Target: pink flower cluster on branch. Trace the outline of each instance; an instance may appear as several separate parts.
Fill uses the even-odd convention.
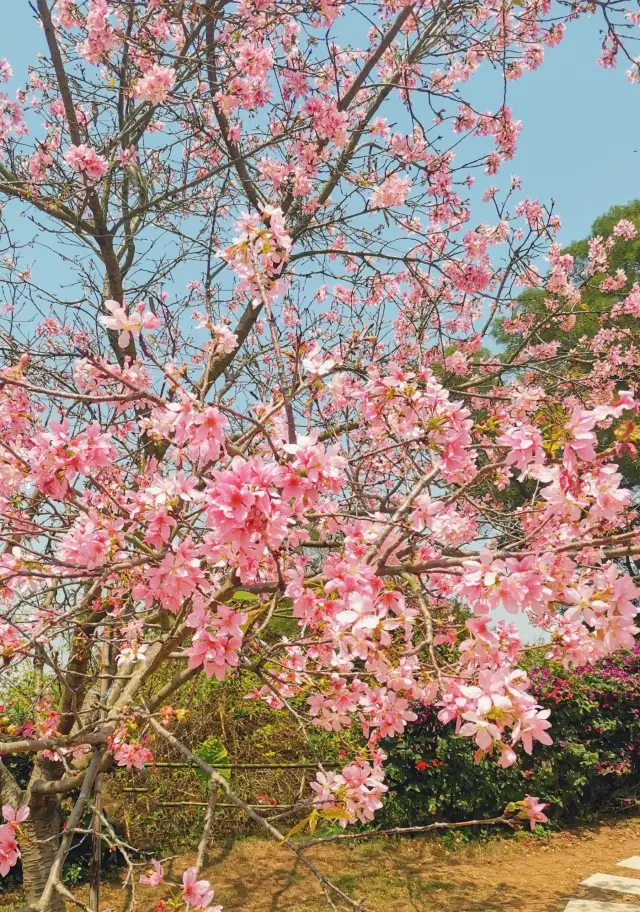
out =
[[[6,877],[10,870],[17,862],[21,855],[16,838],[16,831],[21,823],[28,818],[30,811],[29,806],[23,806],[17,811],[9,805],[3,805],[2,814],[6,822],[0,826],[0,875]]]

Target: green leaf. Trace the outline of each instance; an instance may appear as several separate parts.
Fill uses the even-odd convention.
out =
[[[211,765],[216,767],[216,772],[220,774],[226,781],[230,781],[231,770],[223,768],[228,764],[228,753],[223,743],[218,738],[209,738],[193,753],[200,759]],[[208,792],[210,780],[208,775],[201,768],[196,768],[196,774],[199,782],[203,789]],[[218,768],[221,764],[222,768]]]
[[[294,826],[283,838],[282,843],[286,842],[293,835],[303,830],[310,821],[311,814],[309,817],[306,817],[301,821]]]
[[[317,812],[317,816],[324,819],[335,820],[347,820],[351,819],[351,816],[347,810],[343,808],[332,808]]]
[[[236,590],[233,596],[233,600],[243,601],[248,602],[255,602],[259,601],[258,596],[252,593],[248,592],[244,590]]]

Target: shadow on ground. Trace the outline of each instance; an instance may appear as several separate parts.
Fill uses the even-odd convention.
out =
[[[640,853],[640,818],[610,822],[541,839],[520,833],[517,837],[451,848],[434,838],[384,839],[326,844],[308,851],[308,860],[343,892],[354,899],[362,899],[366,912],[562,912],[570,898],[589,898],[607,902],[639,904],[637,898],[579,888],[580,882],[593,873],[620,873],[615,864],[623,858]],[[282,846],[255,838],[221,841],[212,845],[204,874],[215,889],[215,903],[221,904],[226,912],[327,912],[331,908],[317,879],[299,858]],[[151,912],[158,900],[167,898],[166,888],[137,887],[138,912]],[[124,895],[119,885],[104,884],[100,912],[120,912]],[[183,870],[194,863],[194,855],[181,855],[167,865],[172,880],[179,883]],[[14,897],[0,896],[0,909],[9,911]],[[337,909],[353,909],[334,895]],[[84,900],[86,887],[78,895]]]

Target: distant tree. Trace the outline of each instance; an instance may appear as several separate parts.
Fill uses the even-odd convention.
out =
[[[543,287],[528,289],[521,294],[509,317],[497,319],[494,335],[503,350],[502,360],[509,363],[522,359],[524,364],[531,355],[548,358],[551,375],[548,379],[555,385],[560,374],[567,386],[590,373],[594,367],[603,383],[615,375],[617,382],[629,382],[637,378],[639,370],[636,347],[640,334],[640,199],[622,205],[614,206],[594,221],[590,235],[551,255],[550,282]],[[632,487],[640,485],[640,463],[630,447],[620,453],[620,465],[626,484]],[[630,443],[637,443],[637,431],[630,429]],[[571,288],[567,288],[564,270],[569,272]],[[625,232],[626,223],[637,230]],[[554,285],[554,273],[558,278]]]
[[[640,233],[627,237],[613,233],[620,221],[627,221],[640,231],[640,200],[634,200],[624,205],[614,206],[594,221],[589,237],[577,241],[560,251],[560,257],[572,259],[570,274],[576,291],[574,301],[568,303],[562,286],[555,295],[550,287],[528,289],[521,294],[510,318],[496,321],[495,337],[504,347],[509,358],[524,345],[553,342],[558,344],[558,355],[567,354],[584,337],[591,339],[608,329],[615,333],[616,347],[624,351],[626,333],[633,333],[635,339],[640,331],[640,287]],[[589,372],[586,363],[583,373]]]

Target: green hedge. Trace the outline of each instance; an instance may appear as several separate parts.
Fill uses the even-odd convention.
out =
[[[522,753],[517,764],[503,771],[490,757],[475,765],[473,760],[474,746],[469,739],[455,735],[453,726],[439,723],[436,708],[417,707],[418,720],[407,728],[402,738],[385,740],[382,745],[388,756],[386,767],[390,790],[384,812],[384,824],[422,825],[437,820],[453,821],[498,815],[508,802],[519,800],[525,793],[538,796],[550,805],[547,813],[555,824],[592,820],[604,812],[634,807],[640,795],[640,645],[631,652],[619,653],[596,664],[567,672],[558,665],[530,669],[534,695],[542,705],[551,709],[553,746],[536,745],[531,758]]]

